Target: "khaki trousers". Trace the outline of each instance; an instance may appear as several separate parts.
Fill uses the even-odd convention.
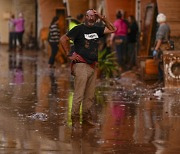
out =
[[[95,67],[95,69],[90,66],[89,64],[83,63],[76,63],[73,67],[75,77],[74,84],[74,94],[72,108],[72,118],[75,117],[79,117],[81,102],[82,104],[82,110],[83,114],[84,114],[88,113],[91,107],[94,102],[96,82],[97,72]]]

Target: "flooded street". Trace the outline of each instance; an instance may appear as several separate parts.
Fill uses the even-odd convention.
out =
[[[99,127],[94,128],[83,126],[81,130],[72,131],[71,113],[71,109],[73,94],[73,79],[70,75],[69,67],[63,66],[58,66],[53,70],[49,70],[47,67],[48,56],[41,51],[25,51],[21,54],[17,53],[9,53],[6,46],[1,45],[0,48],[0,105],[0,154],[178,154],[180,150],[180,140],[179,136],[180,128],[180,89],[171,90],[159,88],[155,89],[148,89],[146,85],[140,81],[130,72],[120,78],[108,80],[97,80],[96,104],[93,108],[94,112],[94,120],[99,123]]]

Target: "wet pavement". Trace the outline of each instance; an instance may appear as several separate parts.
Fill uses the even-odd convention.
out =
[[[138,79],[134,73],[128,71],[123,77],[107,80],[97,80],[96,103],[93,108],[94,119],[100,126],[94,128],[84,125],[81,130],[73,130],[70,117],[73,94],[73,79],[70,75],[69,67],[62,66],[58,66],[54,69],[48,70],[47,65],[48,58],[43,51],[37,51],[29,50],[25,51],[21,54],[17,53],[9,53],[6,46],[1,45],[0,48],[0,113],[0,154],[83,154],[162,154],[179,154],[180,148],[180,140],[179,136],[180,128],[180,91],[177,89],[170,90],[161,88],[151,89]]]

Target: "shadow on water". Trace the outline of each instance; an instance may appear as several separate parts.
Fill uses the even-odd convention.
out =
[[[46,68],[48,58],[40,52],[30,51],[26,51],[21,55],[6,52],[1,47],[0,58],[1,62],[0,69],[1,69],[0,78],[0,153],[44,153],[50,153],[54,154],[65,153],[83,153],[87,154],[98,153],[108,154],[113,153],[121,154],[130,153],[136,154],[143,153],[155,153],[159,154],[164,153],[178,153],[180,149],[178,134],[180,130],[180,95],[178,90],[169,90],[161,88],[155,89],[149,89],[133,75],[124,76],[120,79],[116,79],[102,80],[97,82],[96,97],[96,103],[92,108],[94,115],[93,119],[101,125],[98,127],[90,127],[82,124],[82,129],[73,130],[71,124],[71,110],[73,95],[72,77],[70,77],[70,72],[68,67],[59,66],[55,69],[50,70]]]

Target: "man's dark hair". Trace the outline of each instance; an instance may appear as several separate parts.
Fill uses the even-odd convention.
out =
[[[14,19],[15,17],[14,13],[13,15],[12,13],[11,18]]]
[[[132,15],[129,16],[133,23],[134,21],[135,23],[135,17]]]
[[[84,16],[83,14],[78,14],[77,17],[78,20],[82,20]]]
[[[60,17],[56,16],[52,19],[51,24],[51,25],[55,23],[55,22],[59,20],[59,18]]]
[[[122,18],[122,14],[121,11],[119,11],[116,13],[116,17],[117,19],[121,19]]]

